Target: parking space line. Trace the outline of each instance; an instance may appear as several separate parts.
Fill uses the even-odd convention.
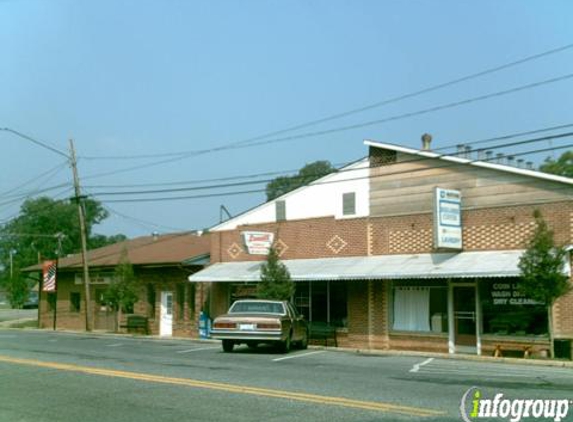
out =
[[[413,367],[409,372],[414,373],[418,372],[422,366],[424,366],[430,363],[435,359],[433,358],[428,358],[428,359],[418,364],[415,364]]]
[[[123,343],[116,343],[112,344],[106,345],[106,347],[119,347],[123,346]]]
[[[207,347],[190,349],[178,351],[176,351],[176,353],[181,354],[190,353],[192,352],[210,350],[219,349],[219,346],[215,347],[211,346],[212,347]]]
[[[325,353],[325,351],[315,351],[313,352],[303,353],[292,355],[274,359],[271,361],[276,362],[291,359],[295,359],[295,358],[307,356],[321,353]]]

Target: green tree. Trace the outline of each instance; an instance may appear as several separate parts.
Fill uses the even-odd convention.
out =
[[[518,283],[519,289],[524,295],[547,306],[548,314],[548,329],[551,347],[551,357],[554,357],[553,336],[553,314],[552,309],[556,300],[570,289],[569,277],[563,272],[567,253],[565,248],[555,246],[553,231],[549,229],[539,210],[535,210],[534,215],[536,223],[536,228],[526,250],[519,260],[519,267],[521,275]]]
[[[6,287],[7,291],[7,295],[10,306],[14,309],[22,309],[28,298],[30,294],[31,287],[33,287],[24,275],[17,272],[12,278],[6,279],[4,283]]]
[[[300,187],[308,184],[317,179],[336,171],[336,170],[329,161],[316,161],[301,168],[297,174],[293,176],[282,176],[276,178],[267,184],[266,189],[267,200],[269,201]]]
[[[269,251],[266,262],[261,266],[261,280],[257,287],[257,296],[262,299],[285,300],[290,300],[294,294],[295,288],[294,284],[291,279],[290,274],[285,265],[281,262],[275,249],[271,248]]]
[[[103,297],[104,302],[116,313],[116,331],[118,330],[121,317],[123,312],[132,313],[134,304],[138,301],[138,288],[133,267],[128,258],[127,250],[123,249],[119,262],[115,269],[113,280],[106,290]]]
[[[540,166],[540,170],[544,172],[564,176],[569,177],[573,177],[573,149],[565,152],[556,160],[550,157],[546,158],[545,162]]]
[[[58,250],[62,256],[79,252],[81,248],[79,223],[77,205],[69,201],[56,200],[46,197],[26,200],[23,204],[17,217],[0,227],[0,269],[0,278],[6,280],[7,287],[12,282],[8,273],[11,267],[10,258],[10,251],[18,251],[12,257],[12,266],[14,275],[21,268],[36,264],[42,259],[52,259],[58,256]],[[100,247],[124,239],[123,235],[113,236],[109,238],[101,235],[93,234],[93,227],[108,217],[108,213],[98,201],[88,199],[83,202],[86,213],[86,226],[88,238],[88,248]]]

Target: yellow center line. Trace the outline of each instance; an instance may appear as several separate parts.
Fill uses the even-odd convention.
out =
[[[156,375],[84,366],[10,357],[0,355],[0,362],[31,366],[103,376],[120,378],[157,383],[176,385],[235,393],[285,399],[328,405],[333,405],[351,408],[393,413],[414,416],[427,417],[444,415],[446,412],[426,408],[405,406],[388,403],[356,400],[340,397],[327,396],[272,389],[253,387],[242,385],[213,382],[182,378],[168,377]]]

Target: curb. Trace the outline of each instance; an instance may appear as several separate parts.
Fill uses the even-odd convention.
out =
[[[356,349],[352,348],[336,347],[337,348],[323,346],[309,345],[308,349],[322,350],[326,350],[339,353],[346,353],[377,356],[397,356],[427,358],[434,358],[467,361],[494,363],[505,363],[509,364],[569,368],[573,369],[573,361],[549,360],[517,358],[470,355],[412,351],[394,350]],[[70,330],[54,330],[34,328],[12,328],[0,326],[1,329],[9,330],[32,331],[42,333],[46,333],[50,332],[55,333],[62,334],[118,338],[127,338],[154,341],[194,341],[211,344],[218,344],[219,340],[184,337],[163,337],[156,335],[128,334],[129,333],[114,333],[95,331],[90,332]]]

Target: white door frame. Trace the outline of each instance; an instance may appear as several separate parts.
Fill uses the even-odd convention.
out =
[[[477,280],[473,282],[456,282],[450,281],[448,287],[448,329],[449,333],[448,344],[449,353],[452,354],[456,353],[455,338],[455,323],[454,319],[455,317],[454,295],[453,293],[454,287],[473,287],[475,290],[476,334],[476,351],[477,355],[481,355],[481,325],[482,327],[481,321],[482,317],[481,312],[480,299],[478,282]]]
[[[160,336],[168,337],[172,336],[173,324],[173,291],[161,291],[160,306],[160,313],[159,332]]]

